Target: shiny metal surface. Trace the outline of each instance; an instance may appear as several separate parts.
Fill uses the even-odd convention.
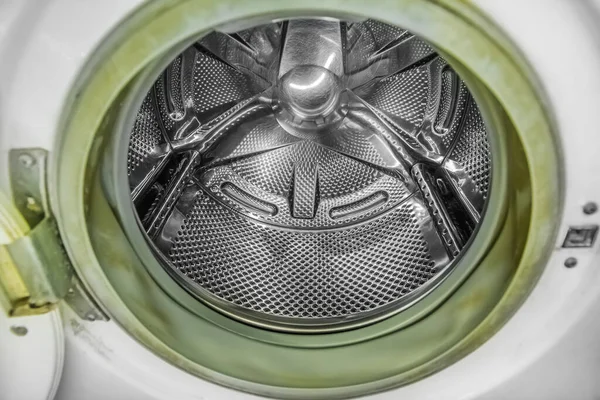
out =
[[[183,52],[161,75],[143,102],[131,132],[128,162],[130,189],[142,224],[168,272],[198,298],[234,317],[276,328],[283,325],[301,330],[367,320],[407,307],[447,276],[479,224],[488,194],[492,162],[486,128],[478,108],[459,77],[428,44],[406,31],[371,20],[358,23],[315,19],[298,19],[261,26],[233,34],[213,32]]]

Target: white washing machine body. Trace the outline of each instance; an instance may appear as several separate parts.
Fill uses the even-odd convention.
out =
[[[562,0],[496,1],[475,2],[518,48],[533,70],[545,93],[558,134],[564,163],[564,196],[557,237],[543,273],[524,303],[500,330],[473,352],[437,373],[405,386],[375,394],[370,398],[453,399],[595,399],[600,397],[600,340],[600,264],[599,243],[587,248],[563,248],[563,242],[570,227],[600,225],[600,213],[585,214],[582,209],[590,202],[600,202],[600,160],[598,156],[597,114],[600,109],[600,76],[597,72],[600,62],[600,3]],[[2,397],[9,399],[106,399],[244,399],[257,397],[198,378],[163,359],[135,339],[112,319],[92,321],[81,318],[69,305],[61,302],[55,310],[41,316],[1,318],[0,331]],[[109,33],[141,5],[142,0],[77,1],[73,0],[31,1],[8,0],[0,4],[0,77],[0,190],[9,194],[8,150],[37,147],[53,152],[65,102],[86,61]],[[564,267],[568,258],[577,259],[574,268]],[[228,13],[224,6],[217,13]]]

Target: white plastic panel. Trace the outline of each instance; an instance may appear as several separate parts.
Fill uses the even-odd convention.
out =
[[[9,318],[0,310],[0,397],[4,400],[40,400],[53,399],[59,383],[62,372],[64,356],[64,337],[59,312],[55,310],[47,314],[29,317]]]

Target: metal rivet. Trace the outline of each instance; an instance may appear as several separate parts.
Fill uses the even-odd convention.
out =
[[[598,209],[598,205],[594,202],[589,202],[584,205],[583,210],[584,214],[589,215],[596,213]]]
[[[28,333],[28,329],[24,326],[11,326],[10,329],[11,332],[17,336],[24,336]]]
[[[574,267],[577,265],[577,259],[573,257],[570,257],[566,259],[564,263],[565,267],[569,268],[573,268]]]
[[[21,154],[18,158],[19,162],[25,167],[29,168],[30,167],[34,164],[34,160],[33,157],[28,154]]]

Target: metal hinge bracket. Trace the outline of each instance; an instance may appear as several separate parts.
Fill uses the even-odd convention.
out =
[[[14,149],[9,152],[9,169],[12,198],[15,207],[29,227],[29,231],[17,239],[7,244],[0,245],[0,304],[11,316],[34,315],[52,310],[61,299],[66,299],[73,309],[85,319],[107,319],[90,297],[84,293],[84,290],[74,274],[70,261],[63,247],[57,227],[49,206],[46,183],[46,173],[47,151],[42,149]]]

